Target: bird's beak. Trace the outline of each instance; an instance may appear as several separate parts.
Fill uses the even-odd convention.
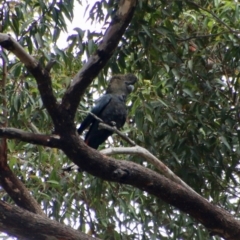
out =
[[[134,89],[134,86],[133,86],[138,80],[138,79],[135,75],[131,74],[127,74],[129,75],[126,75],[126,79],[125,83],[130,94]]]
[[[130,93],[134,90],[134,86],[132,85],[127,85],[127,88]]]

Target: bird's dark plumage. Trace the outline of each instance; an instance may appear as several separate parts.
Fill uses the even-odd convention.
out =
[[[133,84],[135,84],[137,80],[136,76],[132,74],[127,74],[125,75],[116,75],[112,77],[110,81],[105,94],[97,100],[95,107],[90,111],[104,121],[104,123],[112,125],[114,121],[116,128],[120,128],[124,125],[127,116],[126,99],[129,93],[131,93],[133,89]],[[103,143],[112,133],[111,131],[104,129],[99,129],[99,122],[89,113],[83,121],[81,125],[78,129],[78,133],[80,134],[89,126],[91,126],[85,137],[85,142],[91,147],[97,149],[99,145]]]

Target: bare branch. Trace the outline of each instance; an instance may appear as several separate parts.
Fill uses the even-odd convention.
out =
[[[59,110],[59,104],[58,104],[53,92],[52,86],[52,82],[51,77],[48,70],[44,70],[39,64],[36,68],[31,67],[27,67],[29,71],[33,76],[36,80],[38,85],[38,89],[40,93],[43,103],[51,117],[53,122],[56,129],[58,129],[59,125],[65,120],[63,120],[64,116],[61,116],[61,114]]]
[[[89,114],[95,118],[96,120],[100,122],[99,127],[102,128],[109,130],[117,134],[124,140],[130,144],[132,146],[136,146],[136,143],[128,137],[115,127],[113,127],[103,122],[104,121],[93,113],[89,111],[85,111],[81,110],[79,111],[82,112]]]
[[[101,150],[100,152],[106,155],[123,154],[135,154],[140,156],[144,158],[153,165],[166,177],[176,183],[181,185],[192,192],[200,196],[197,192],[196,192],[180,178],[176,175],[163,163],[147,150],[145,148],[138,146],[134,146],[136,147],[126,147],[110,148]]]
[[[39,145],[51,147],[59,147],[61,142],[60,136],[56,135],[47,135],[31,133],[23,131],[19,129],[11,128],[0,128],[0,137],[3,137],[11,139],[17,139],[26,142]]]
[[[32,56],[27,53],[26,52],[22,46],[14,39],[9,35],[7,34],[0,33],[0,45],[4,48],[10,51],[16,56],[20,59],[20,61],[26,65],[26,67],[30,67],[33,68],[37,67],[38,63]]]
[[[86,89],[97,75],[110,58],[118,44],[124,32],[131,20],[133,15],[137,0],[121,0],[119,6],[119,8],[115,16],[109,25],[99,46],[95,53],[90,57],[88,61],[80,71],[75,76],[72,83],[66,92],[63,98],[62,104],[62,108],[67,112],[69,117],[73,120],[82,95],[83,95]]]
[[[90,114],[92,116],[98,121],[102,123],[103,123],[103,120],[93,113],[89,111],[80,110],[80,112],[87,113],[85,114]]]
[[[99,125],[100,127],[111,131],[116,133],[117,134],[124,140],[132,146],[136,146],[136,143],[127,136],[120,131],[115,127],[112,127],[107,124],[103,123],[100,123]]]
[[[34,134],[35,133],[40,134],[40,133],[38,129],[33,123],[29,121],[27,124],[27,125],[31,130]]]

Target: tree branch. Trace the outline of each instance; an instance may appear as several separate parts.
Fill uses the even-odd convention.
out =
[[[25,64],[26,67],[36,68],[38,66],[38,62],[30,55],[27,53],[26,52],[22,46],[13,38],[12,39],[11,35],[0,33],[0,45],[4,48],[12,52],[15,56],[19,58],[21,62]]]
[[[67,226],[61,224],[46,217],[39,215],[37,215],[21,209],[21,208],[13,206],[2,201],[0,201],[0,231],[4,232],[12,236],[14,236],[20,239],[29,240],[44,239],[67,240],[95,240],[98,238],[94,238],[88,235],[75,230]]]
[[[119,8],[116,14],[105,33],[103,38],[95,53],[90,57],[88,61],[80,71],[75,76],[72,83],[64,95],[61,107],[66,111],[66,117],[68,116],[72,122],[73,120],[81,97],[84,93],[86,89],[97,75],[110,58],[118,44],[124,32],[131,20],[133,15],[137,0],[121,0],[119,6]]]
[[[56,135],[47,135],[31,133],[23,131],[19,129],[13,128],[0,128],[0,137],[4,137],[10,139],[17,139],[26,142],[39,145],[51,147],[59,147],[60,145],[61,140],[60,136]]]
[[[105,123],[102,122],[99,124],[100,128],[103,128],[111,131],[116,133],[118,135],[124,140],[132,146],[137,146],[137,144],[131,139],[115,127],[112,127]]]
[[[122,183],[131,185],[147,192],[161,199],[169,204],[190,215],[205,226],[212,234],[218,235],[227,239],[238,240],[240,235],[240,223],[236,220],[227,212],[211,204],[202,197],[180,185],[175,183],[161,175],[160,175],[153,171],[132,162],[117,160],[110,158],[87,146],[84,142],[80,140],[78,136],[69,134],[63,141],[62,149],[71,160],[83,170],[91,174],[104,180]]]
[[[1,144],[0,154],[1,152],[0,161],[0,181],[1,185],[11,198],[18,206],[36,214],[45,215],[42,211],[40,206],[30,193],[23,183],[19,180],[9,167],[8,165],[3,163],[2,146]]]
[[[104,121],[93,113],[89,111],[85,111],[81,110],[79,111],[82,112],[89,114],[94,117],[98,122],[99,120],[99,128],[103,128],[111,131],[117,134],[124,140],[132,146],[136,146],[136,143],[128,137],[115,127],[113,127],[105,123],[104,122]]]
[[[173,172],[163,163],[146,149],[138,145],[134,147],[126,147],[110,148],[101,150],[100,152],[106,155],[123,154],[129,154],[133,155],[133,154],[141,156],[153,165],[166,177],[176,183],[179,184],[187,189],[192,192],[200,196],[196,191],[195,191],[187,184]]]
[[[98,47],[97,51],[93,54],[83,68],[75,76],[72,83],[64,95],[62,103],[60,107],[53,93],[51,79],[48,67],[44,70],[33,57],[26,53],[22,47],[10,36],[5,34],[0,34],[0,45],[15,54],[26,66],[37,81],[39,91],[44,104],[53,120],[56,132],[60,132],[63,128],[63,125],[73,130],[73,122],[78,104],[79,106],[80,99],[86,89],[111,57],[126,28],[132,19],[137,0],[122,0],[120,2],[118,11],[116,15],[113,19],[105,33],[102,41]]]

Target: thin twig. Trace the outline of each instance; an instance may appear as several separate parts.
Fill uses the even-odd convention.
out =
[[[192,3],[191,4],[196,6],[197,8],[201,9],[206,12],[212,15],[216,20],[227,28],[231,33],[238,34],[240,33],[240,31],[238,31],[234,30],[223,21],[214,13],[211,11],[201,6],[195,2],[189,1],[186,2]]]
[[[214,37],[225,34],[230,33],[230,31],[225,31],[227,32],[223,32],[215,34],[199,35],[187,37],[188,38],[177,38],[177,40],[181,42],[184,41],[188,41],[194,39],[198,39],[207,38]]]
[[[104,121],[96,115],[93,113],[89,111],[80,110],[80,112],[87,113],[85,114],[90,114],[92,116],[98,121],[102,123],[104,123]]]
[[[105,123],[99,123],[100,128],[103,128],[111,131],[117,134],[124,140],[127,142],[132,146],[136,146],[137,144],[127,136],[116,128],[117,127],[112,127],[109,125]]]

